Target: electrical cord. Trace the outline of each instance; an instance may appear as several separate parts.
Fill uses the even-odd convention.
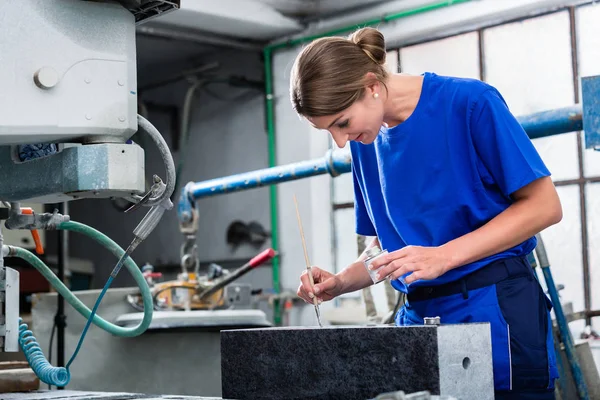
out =
[[[174,191],[176,192],[181,185],[180,183],[181,175],[185,161],[186,146],[189,135],[189,130],[191,119],[193,101],[195,97],[197,90],[206,84],[206,80],[197,80],[191,84],[187,90],[184,100],[181,121],[179,139],[179,152],[180,154],[176,170],[176,174]]]
[[[52,361],[52,357],[53,341],[57,326],[56,321],[55,319],[55,321],[52,328],[49,343],[49,350],[48,361],[51,365]],[[48,384],[48,389],[51,390],[52,386],[53,385]]]

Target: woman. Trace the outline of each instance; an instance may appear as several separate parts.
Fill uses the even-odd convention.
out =
[[[314,41],[304,49],[295,61],[291,78],[291,101],[296,111],[318,129],[328,130],[339,148],[350,142],[355,193],[355,214],[357,234],[376,237],[371,245],[387,249],[390,254],[371,263],[381,278],[387,277],[396,289],[407,293],[407,303],[396,316],[396,325],[423,324],[423,317],[440,316],[443,323],[491,322],[494,380],[497,399],[553,399],[554,381],[557,377],[550,318],[550,304],[525,258],[537,246],[534,235],[562,219],[561,205],[549,172],[528,137],[495,88],[481,81],[439,76],[430,72],[420,76],[388,73],[384,65],[386,54],[384,38],[376,29],[364,28],[355,32],[349,39],[329,37]],[[310,304],[315,295],[321,302],[369,286],[372,281],[362,262],[364,255],[336,275],[316,267],[312,269],[315,281],[314,294],[306,275],[302,275],[298,295]]]

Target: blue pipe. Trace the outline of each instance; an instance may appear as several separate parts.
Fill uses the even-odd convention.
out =
[[[565,398],[564,394],[564,390],[568,387],[567,383],[567,379],[565,367],[561,355],[561,350],[559,337],[558,337],[553,330],[554,342],[554,349],[556,356],[557,367],[559,376],[559,389],[563,398]],[[526,256],[531,267],[534,272],[534,276],[537,281],[540,282],[537,271],[538,269],[537,261],[534,256],[533,251]]]
[[[533,139],[571,132],[579,131],[583,130],[583,121],[582,106],[580,104],[571,106],[537,113],[519,117],[517,119],[524,129],[529,137]]]
[[[342,151],[334,152],[330,150],[325,157],[315,159],[271,168],[267,168],[259,170],[201,182],[186,186],[190,197],[194,200],[206,197],[265,186],[295,180],[321,175],[328,173],[332,176],[337,176],[343,173],[351,172],[351,157],[349,152]]]
[[[568,323],[563,311],[558,292],[555,285],[544,245],[540,234],[536,235],[537,241],[536,254],[537,254],[540,266],[542,270],[553,306],[555,315],[561,338],[565,348],[566,357],[569,364],[580,400],[589,400],[588,389],[577,356],[573,339],[569,328]]]

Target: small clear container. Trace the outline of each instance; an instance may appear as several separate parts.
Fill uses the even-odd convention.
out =
[[[380,283],[382,281],[386,279],[386,277],[382,277],[381,279],[377,280],[376,275],[379,269],[383,268],[383,266],[377,269],[373,270],[369,269],[370,264],[375,260],[380,257],[388,254],[388,250],[381,250],[378,246],[374,246],[366,251],[367,258],[363,261],[364,265],[372,280],[374,284]]]

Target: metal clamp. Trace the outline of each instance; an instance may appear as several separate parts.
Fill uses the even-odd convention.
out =
[[[52,213],[47,213],[37,214],[27,209],[17,209],[11,208],[8,218],[5,223],[6,228],[10,230],[24,229],[33,231],[37,229],[48,230],[54,230],[61,223],[70,221],[70,216],[59,214],[57,209]]]
[[[153,178],[154,183],[149,191],[141,198],[139,202],[136,203],[126,210],[125,213],[129,213],[141,207],[147,203],[152,196],[157,197],[161,195],[166,189],[166,185],[161,179],[158,175],[154,175]]]

